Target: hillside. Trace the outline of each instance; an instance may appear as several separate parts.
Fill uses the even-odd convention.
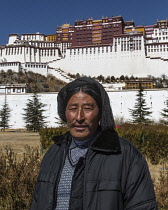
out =
[[[60,80],[54,76],[50,74],[46,77],[40,74],[34,73],[30,71],[28,72],[22,73],[24,72],[14,72],[11,70],[6,71],[8,72],[4,72],[2,69],[0,72],[0,84],[28,84],[29,88],[29,92],[34,92],[36,89],[36,92],[54,92],[58,91],[66,84],[64,81]]]

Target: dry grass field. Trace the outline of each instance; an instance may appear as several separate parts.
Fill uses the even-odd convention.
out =
[[[40,137],[38,133],[36,132],[18,131],[17,130],[15,131],[9,130],[11,131],[2,132],[1,130],[0,135],[0,149],[2,149],[7,146],[11,147],[17,154],[21,154],[25,152],[25,146],[27,145],[31,147],[40,147]]]

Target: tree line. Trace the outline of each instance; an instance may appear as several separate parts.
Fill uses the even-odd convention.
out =
[[[106,77],[102,75],[100,75],[96,77],[92,77],[96,80],[101,83],[105,83],[109,84],[119,82],[133,81],[137,81],[142,80],[142,78],[134,77],[132,74],[132,76],[122,75],[118,77],[112,76],[108,76]],[[145,80],[151,80],[154,84],[156,89],[157,88],[161,88],[168,87],[168,75],[167,77],[164,73],[163,75],[160,75],[162,76],[158,78],[152,77],[154,76],[149,75],[145,78],[143,78]],[[69,76],[74,79],[76,79],[87,75],[82,74],[81,76],[79,73],[75,74],[68,73],[68,77]],[[89,77],[91,77],[90,75]]]
[[[38,131],[43,128],[46,127],[46,116],[44,116],[45,108],[43,107],[47,106],[41,102],[36,92],[35,92],[30,100],[29,98],[25,108],[23,109],[24,113],[23,114],[23,118],[25,122],[25,128],[29,131],[34,131],[34,132]],[[129,109],[130,114],[133,118],[129,121],[132,123],[139,124],[139,123],[146,124],[150,124],[151,122],[150,117],[152,113],[146,103],[145,97],[144,90],[141,85],[142,84],[139,84],[139,88],[136,95],[136,100],[133,109]],[[4,103],[1,109],[0,110],[0,126],[4,132],[7,128],[11,127],[10,126],[9,122],[10,120],[10,112],[11,110],[8,103],[5,94],[5,98]],[[168,125],[168,98],[165,102],[165,108],[162,109],[160,113],[163,119],[161,121],[163,124]]]

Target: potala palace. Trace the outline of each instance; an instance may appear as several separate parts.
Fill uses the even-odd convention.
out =
[[[63,80],[69,82],[68,73],[74,74],[78,73],[86,75],[95,76],[99,75],[120,77],[121,75],[139,77],[146,77],[150,75],[156,77],[161,77],[161,75],[168,75],[168,20],[157,21],[154,25],[146,26],[135,26],[134,21],[124,21],[121,16],[115,17],[108,17],[97,20],[90,19],[78,21],[76,21],[72,27],[69,23],[56,28],[56,34],[46,35],[39,33],[17,35],[19,34],[10,34],[9,37],[8,44],[0,46],[0,70],[6,71],[10,69],[17,72],[20,71],[31,71],[45,75],[50,73]]]

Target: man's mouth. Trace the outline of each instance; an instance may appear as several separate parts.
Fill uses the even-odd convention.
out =
[[[85,125],[74,125],[73,127],[77,130],[83,130],[89,126]]]

